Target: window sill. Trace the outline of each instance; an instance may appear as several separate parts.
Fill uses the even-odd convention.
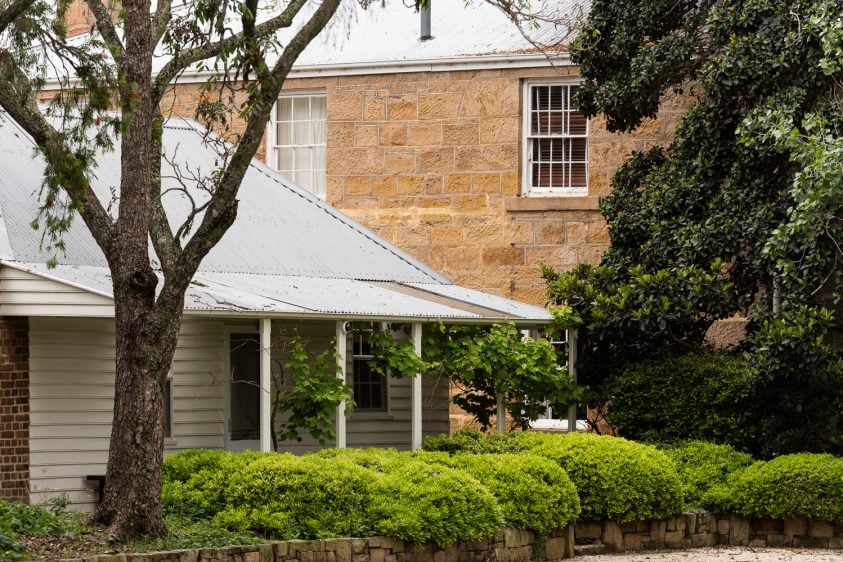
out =
[[[360,420],[393,420],[394,418],[393,414],[389,412],[385,412],[373,411],[369,412],[365,411],[353,411],[348,419],[349,421]]]
[[[598,211],[600,198],[595,196],[523,196],[506,200],[505,205],[506,211],[515,212],[544,211]]]

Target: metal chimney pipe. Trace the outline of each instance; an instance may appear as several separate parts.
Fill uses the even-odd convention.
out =
[[[422,3],[420,10],[421,21],[420,22],[420,40],[424,41],[432,39],[431,30],[431,0],[428,0]]]

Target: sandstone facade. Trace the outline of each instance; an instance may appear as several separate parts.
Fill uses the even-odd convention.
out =
[[[582,262],[598,263],[608,241],[607,227],[598,210],[599,197],[607,195],[612,175],[632,151],[669,143],[686,100],[667,99],[657,120],[648,121],[633,134],[607,133],[603,118],[592,119],[589,126],[589,186],[587,196],[545,197],[522,196],[522,143],[523,83],[530,79],[576,80],[577,67],[379,74],[287,80],[285,90],[323,90],[327,96],[327,200],[377,233],[465,286],[540,305],[544,303],[544,288],[538,267],[543,263],[565,271]],[[192,117],[199,95],[195,84],[178,86],[164,105],[167,111]]]

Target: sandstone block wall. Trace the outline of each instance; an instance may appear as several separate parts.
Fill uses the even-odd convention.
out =
[[[522,197],[522,92],[525,79],[576,80],[576,67],[557,68],[403,73],[288,79],[284,90],[325,91],[327,98],[327,200],[383,237],[465,286],[540,305],[544,305],[544,288],[538,267],[541,262],[566,271],[581,262],[598,263],[608,242],[608,231],[598,209],[599,197],[608,194],[611,177],[632,151],[670,142],[676,122],[688,104],[688,98],[667,98],[658,119],[647,121],[633,135],[607,133],[603,118],[592,119],[589,126],[589,188],[587,196],[551,197]],[[175,87],[162,105],[166,113],[192,117],[200,96],[197,85],[186,84]],[[237,133],[242,124],[235,124],[232,133]],[[266,146],[258,154],[266,157]]]
[[[75,559],[68,559],[64,562],[531,562],[550,561],[573,557],[573,526],[553,533],[547,538],[539,540],[530,532],[504,528],[492,538],[460,543],[443,548],[432,545],[413,547],[400,541],[382,537],[282,541],[259,545],[181,550],[168,552],[106,555]]]
[[[668,549],[681,549],[727,545],[776,548],[781,547],[799,547],[843,549],[843,524],[809,520],[804,518],[787,520],[749,519],[729,514],[687,513],[669,519],[620,524],[610,521],[582,522],[575,525],[575,549],[578,554],[598,553],[605,551],[618,551]]]
[[[28,502],[29,484],[29,366],[28,318],[0,317],[0,499]]]

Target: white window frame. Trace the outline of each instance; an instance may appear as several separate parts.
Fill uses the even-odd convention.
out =
[[[532,140],[534,136],[530,134],[531,130],[531,100],[530,90],[532,86],[560,86],[571,87],[581,85],[581,79],[560,79],[534,79],[524,80],[522,87],[522,129],[521,133],[522,155],[521,161],[522,165],[522,194],[531,197],[588,197],[590,161],[589,149],[590,119],[586,119],[586,130],[584,135],[564,135],[557,138],[586,138],[585,160],[586,166],[585,174],[586,184],[584,188],[569,189],[562,187],[538,188],[532,187]]]
[[[165,399],[166,397],[166,389],[169,385],[169,399],[164,405],[167,412],[169,412],[169,426],[165,425],[165,445],[171,446],[176,444],[175,436],[173,431],[174,425],[174,416],[175,390],[173,376],[173,369],[171,367],[165,380]]]
[[[327,137],[327,91],[324,89],[303,89],[299,90],[282,90],[272,108],[271,113],[269,126],[267,128],[266,145],[267,162],[270,167],[279,172],[280,164],[278,154],[278,149],[287,146],[306,146],[310,147],[319,146],[324,146],[326,153],[326,169],[325,174],[327,175],[327,138],[325,144],[293,145],[280,145],[277,133],[278,103],[282,98],[297,98],[304,97],[311,98],[316,96],[325,98],[326,104],[326,113],[325,128]],[[322,194],[314,193],[310,187],[300,186],[320,198],[325,199],[327,192],[327,178],[326,179],[326,193]],[[294,181],[292,177],[288,179]]]

